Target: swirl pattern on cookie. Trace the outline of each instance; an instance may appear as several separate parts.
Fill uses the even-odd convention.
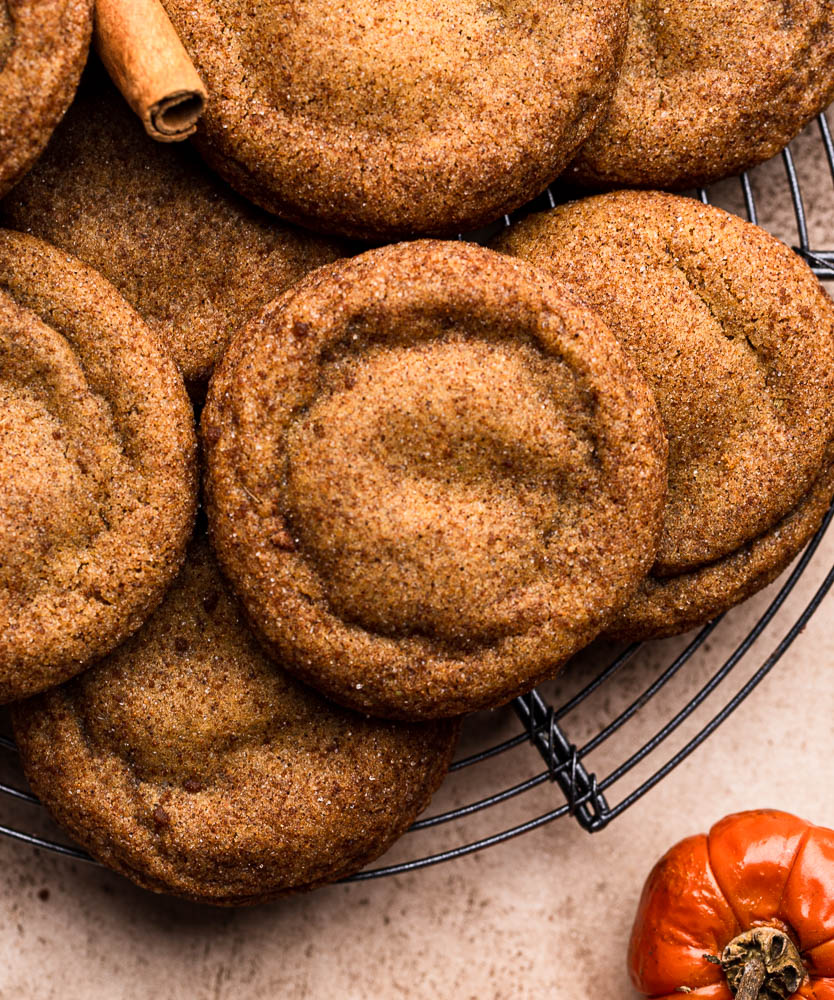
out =
[[[207,459],[207,508],[219,558],[262,638],[304,679],[348,706],[392,717],[431,717],[501,703],[550,674],[597,633],[628,598],[653,559],[665,478],[665,444],[650,394],[603,324],[552,286],[542,274],[470,244],[426,242],[390,247],[320,270],[270,306],[235,338],[212,383],[202,427]]]

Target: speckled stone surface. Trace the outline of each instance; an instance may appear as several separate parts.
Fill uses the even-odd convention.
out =
[[[834,705],[834,599],[830,595],[785,657],[727,724],[657,787],[601,833],[591,837],[565,819],[485,852],[420,872],[369,883],[334,887],[251,911],[214,911],[150,896],[113,875],[0,838],[0,997],[4,1000],[145,1000],[153,994],[171,1000],[262,1000],[312,1000],[384,998],[394,1000],[532,1000],[606,996],[632,1000],[624,963],[628,935],[644,878],[655,860],[675,841],[736,810],[773,805],[834,827],[834,802],[829,791]],[[601,774],[624,759],[706,681],[767,606],[773,589],[731,612],[700,655],[674,683],[588,762]],[[491,833],[544,812],[559,800],[547,786],[452,826],[411,834],[391,853],[391,860],[426,854]],[[654,679],[685,640],[651,643],[646,655],[565,722],[571,737],[581,742]],[[526,750],[450,777],[434,799],[432,812],[473,800],[542,770]],[[814,164],[815,130],[794,146],[815,246],[834,247],[834,189],[822,164]],[[743,674],[747,677],[786,631],[834,561],[834,535],[826,542]],[[764,222],[794,243],[796,235],[782,167],[777,161],[752,175]],[[461,754],[518,730],[510,711],[475,716],[465,727]],[[722,686],[685,731],[638,769],[644,779],[740,686],[740,679]],[[0,798],[0,821],[56,835],[31,806]],[[712,191],[719,204],[741,210],[741,191],[736,180]],[[564,676],[576,688],[589,661],[598,664],[609,650],[596,648]],[[633,784],[611,794],[614,802]]]
[[[603,832],[591,837],[565,819],[504,845],[429,870],[369,883],[330,887],[251,911],[220,912],[150,896],[114,875],[0,839],[0,956],[3,962],[2,1000],[85,1000],[116,995],[122,1000],[144,1000],[154,991],[176,1000],[233,1000],[242,993],[253,1000],[391,997],[395,1000],[481,1000],[485,997],[571,1000],[600,993],[632,1000],[625,968],[625,950],[642,883],[652,864],[675,841],[738,809],[773,806],[834,826],[834,806],[823,785],[831,752],[830,718],[834,707],[829,668],[834,649],[831,604],[825,605],[789,654],[734,717],[669,778]],[[621,760],[688,696],[704,682],[767,603],[759,599],[735,614],[677,686],[592,763],[601,770]],[[401,860],[471,840],[542,813],[561,800],[546,788],[449,828],[407,835],[386,860]],[[541,763],[524,749],[488,769],[450,777],[435,797],[431,812],[462,804],[541,771]],[[679,645],[668,639],[646,662],[622,673],[612,699],[607,694],[568,721],[574,739],[590,735],[658,675]],[[471,752],[492,737],[516,731],[509,711],[471,719],[460,752]],[[3,800],[3,819],[55,834],[53,827],[35,823],[32,807],[10,806]],[[786,689],[802,709],[801,721],[785,709]],[[821,565],[834,562],[834,543],[820,554]],[[782,633],[772,629],[768,649]],[[788,614],[803,602],[792,600]]]

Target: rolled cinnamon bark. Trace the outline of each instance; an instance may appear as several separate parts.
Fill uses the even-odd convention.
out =
[[[193,133],[205,105],[207,92],[165,11],[158,0],[97,0],[95,18],[95,46],[112,78],[132,108],[141,119],[149,135],[158,141],[167,142],[183,140]]]

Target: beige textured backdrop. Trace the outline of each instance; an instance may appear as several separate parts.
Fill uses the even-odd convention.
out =
[[[484,852],[406,876],[332,888],[253,911],[213,911],[150,896],[114,875],[0,838],[0,1000],[112,1000],[259,998],[432,998],[547,998],[565,1000],[594,996],[631,997],[623,965],[627,936],[643,878],[657,856],[678,838],[706,827],[728,811],[774,805],[834,826],[834,684],[832,678],[834,599],[832,595],[780,663],[730,721],[676,771],[604,831],[592,838],[566,819]],[[705,648],[674,682],[592,758],[591,767],[605,775],[692,695],[766,606],[774,589],[728,615]],[[777,642],[834,561],[834,529],[797,590],[751,655],[684,731],[611,792],[614,802],[696,731],[758,665]],[[472,840],[544,812],[559,800],[553,788],[545,785],[502,806],[448,827],[410,835],[389,855],[398,860]],[[646,686],[683,643],[657,643],[566,722],[576,741],[590,734]],[[525,746],[495,761],[452,776],[436,798],[432,812],[469,801],[542,770],[534,752]],[[834,248],[834,192],[814,126],[794,146],[811,222],[812,245]],[[790,242],[797,241],[780,161],[754,172],[763,223]],[[472,718],[464,733],[464,752],[518,726],[508,710]],[[56,833],[33,809],[0,798],[0,822]],[[608,651],[596,647],[568,670],[553,696],[573,690]],[[738,182],[727,182],[713,192],[722,205],[739,208]]]

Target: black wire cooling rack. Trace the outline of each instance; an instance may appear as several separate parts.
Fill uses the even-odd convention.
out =
[[[834,514],[834,507],[789,573],[762,595],[727,616],[744,616],[730,655],[716,667],[709,643],[723,619],[710,623],[693,636],[657,643],[635,644],[604,656],[599,645],[582,655],[579,689],[564,698],[541,688],[513,702],[515,720],[504,718],[501,725],[511,733],[454,762],[447,784],[455,784],[457,794],[466,795],[460,776],[493,764],[493,772],[484,783],[488,794],[417,821],[404,841],[410,854],[420,832],[448,824],[454,846],[425,855],[364,870],[347,881],[364,880],[419,869],[487,848],[569,815],[589,833],[601,830],[653,788],[725,722],[784,655],[834,585],[834,565],[826,571],[814,559]],[[828,218],[834,218],[834,143],[824,115],[774,161],[736,179],[695,193],[706,204],[718,201],[752,221],[777,230],[785,225],[785,209],[792,218],[794,248],[821,279],[834,279],[834,250],[813,249],[798,163],[803,159],[826,165],[832,181]],[[535,789],[546,789],[546,807],[532,806],[496,832],[473,838],[464,827],[474,816],[530,794]],[[89,863],[93,859],[75,846],[13,826],[0,824],[0,835]],[[589,759],[604,746],[608,747],[638,719],[643,719],[638,740],[625,737],[609,756],[603,777],[589,772]],[[507,785],[506,770],[494,765],[526,747],[526,776]],[[593,727],[580,739],[571,739],[571,732],[589,729],[582,711],[600,697],[611,718]],[[41,809],[38,799],[16,784],[0,783],[0,794],[32,811]],[[11,739],[0,735],[0,749],[7,758],[2,775],[15,770],[16,747]],[[523,212],[555,206],[562,199],[550,188]],[[656,729],[646,718],[649,703],[662,721]],[[683,740],[668,756],[664,753],[674,734]],[[639,775],[625,792],[618,791],[625,777]],[[43,827],[43,817],[35,816],[28,827]],[[735,689],[729,698],[721,691],[735,680]],[[641,658],[649,662],[636,676],[634,671]],[[611,709],[615,691],[622,705]],[[478,780],[468,780],[467,788],[478,787]],[[492,719],[485,729],[495,731]],[[631,670],[630,685],[623,682]]]

